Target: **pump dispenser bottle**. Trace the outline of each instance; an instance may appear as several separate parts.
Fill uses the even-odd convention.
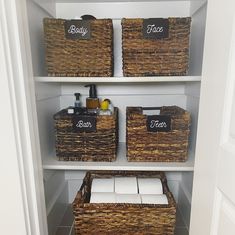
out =
[[[89,85],[85,85],[85,87],[90,87],[89,92],[89,96],[86,100],[86,106],[88,110],[95,110],[99,108],[99,99],[97,98],[96,85],[94,84],[87,84]]]

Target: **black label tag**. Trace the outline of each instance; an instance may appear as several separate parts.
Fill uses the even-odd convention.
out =
[[[66,39],[70,39],[74,40],[79,39],[90,39],[91,37],[90,21],[88,20],[68,20],[64,22],[65,33]]]
[[[171,117],[166,115],[149,115],[151,116],[147,116],[147,124],[146,122],[147,127],[147,131],[152,132],[167,132],[171,131]]]
[[[85,116],[75,115],[73,119],[73,128],[74,132],[96,132],[96,117],[89,116]]]
[[[143,22],[143,37],[146,39],[159,39],[168,38],[169,34],[169,23],[168,19],[158,18],[151,18],[149,19],[144,19]]]

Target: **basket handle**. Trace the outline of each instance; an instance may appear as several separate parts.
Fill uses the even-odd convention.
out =
[[[142,110],[161,110],[161,107],[142,107]]]

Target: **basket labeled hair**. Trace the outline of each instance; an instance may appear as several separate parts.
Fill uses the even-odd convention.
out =
[[[72,115],[71,114],[67,114],[67,110],[62,110],[54,115],[55,130],[56,136],[56,154],[59,160],[68,161],[105,161],[110,162],[116,160],[117,149],[118,143],[118,109],[114,107],[114,112],[112,115],[106,116],[99,115],[94,117],[96,124],[96,130],[91,132],[78,132],[74,130],[74,118],[76,118],[76,114]]]
[[[87,172],[80,190],[79,190],[73,203],[73,211],[75,219],[74,221],[75,233],[76,235],[80,234],[99,235],[103,234],[116,235],[126,234],[131,235],[173,235],[174,233],[176,218],[176,204],[172,193],[169,191],[166,178],[164,172],[155,172],[109,171],[101,171],[97,172]],[[168,205],[150,204],[140,204],[118,203],[89,203],[91,191],[91,183],[94,178],[110,178],[115,176],[122,177],[127,177],[156,178],[156,177],[161,179],[163,186],[163,191],[166,195],[168,200]]]
[[[128,161],[159,162],[183,162],[187,160],[188,156],[188,145],[190,130],[190,113],[181,108],[176,106],[164,106],[153,108],[135,107],[127,107],[126,114],[126,130],[127,152],[127,157]],[[151,109],[160,111],[160,115],[144,115],[142,111]]]
[[[113,25],[111,19],[80,20],[71,20],[71,21],[60,19],[45,18],[43,22],[44,24],[44,33],[46,52],[46,59],[48,74],[48,76],[88,76],[86,77],[96,76],[109,77],[113,75]],[[83,35],[88,32],[83,29],[86,27],[75,28],[77,23],[89,25],[88,38],[77,39],[75,36],[76,32]],[[66,24],[72,22],[70,28],[66,29]],[[67,35],[69,29],[71,33],[70,38]]]
[[[156,76],[160,75],[165,76],[173,76],[186,75],[188,71],[189,49],[189,42],[190,32],[191,18],[188,17],[184,18],[153,19],[165,23],[157,28],[153,22],[146,26],[148,33],[144,33],[144,24],[145,20],[152,20],[150,19],[122,19],[122,39],[123,61],[123,70],[124,76]],[[166,26],[166,33],[162,32],[162,36],[157,38],[157,32],[165,29]],[[151,32],[153,36],[151,38]]]

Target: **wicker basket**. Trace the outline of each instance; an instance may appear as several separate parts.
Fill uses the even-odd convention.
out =
[[[123,61],[123,70],[124,76],[155,76],[159,75],[168,76],[173,76],[186,75],[188,70],[189,50],[189,42],[190,32],[191,18],[168,18],[169,26],[169,34],[167,38],[159,39],[146,39],[143,35],[143,19],[122,19],[122,39]]]
[[[128,161],[159,162],[182,162],[187,160],[188,154],[188,144],[190,129],[189,131],[190,123],[190,114],[182,108],[175,106],[162,106],[164,107],[155,108],[127,107],[126,120],[127,124],[126,125],[127,157]],[[166,117],[170,122],[170,129],[165,132],[160,131],[152,132],[147,129],[147,122],[148,118],[155,120],[158,120],[162,114],[164,119]],[[143,115],[143,109],[160,109],[160,116],[151,116]]]
[[[113,25],[111,19],[104,19],[90,20],[91,39],[78,39],[74,40],[66,38],[65,29],[65,24],[66,20],[60,19],[44,18],[44,34],[46,49],[46,60],[48,72],[48,76],[97,76],[108,77],[113,76]]]
[[[63,110],[54,115],[55,126],[56,136],[56,154],[59,160],[68,161],[115,161],[116,157],[118,142],[118,110],[116,107],[113,114],[109,116],[104,116],[100,115],[96,116],[96,132],[75,132],[73,128],[73,120],[75,115],[67,114],[67,110]]]
[[[174,233],[176,218],[176,204],[172,194],[168,188],[165,176],[163,172],[132,172],[120,171],[104,172],[87,172],[80,190],[79,190],[73,203],[73,211],[75,219],[74,225],[76,235],[80,234],[99,235],[118,235],[122,234],[135,235],[141,235],[145,234],[152,235],[173,235]],[[163,190],[168,199],[168,205],[144,204],[113,203],[89,203],[90,198],[91,184],[93,178],[109,178],[114,176],[126,176],[151,177],[157,177],[161,178],[163,185]]]

